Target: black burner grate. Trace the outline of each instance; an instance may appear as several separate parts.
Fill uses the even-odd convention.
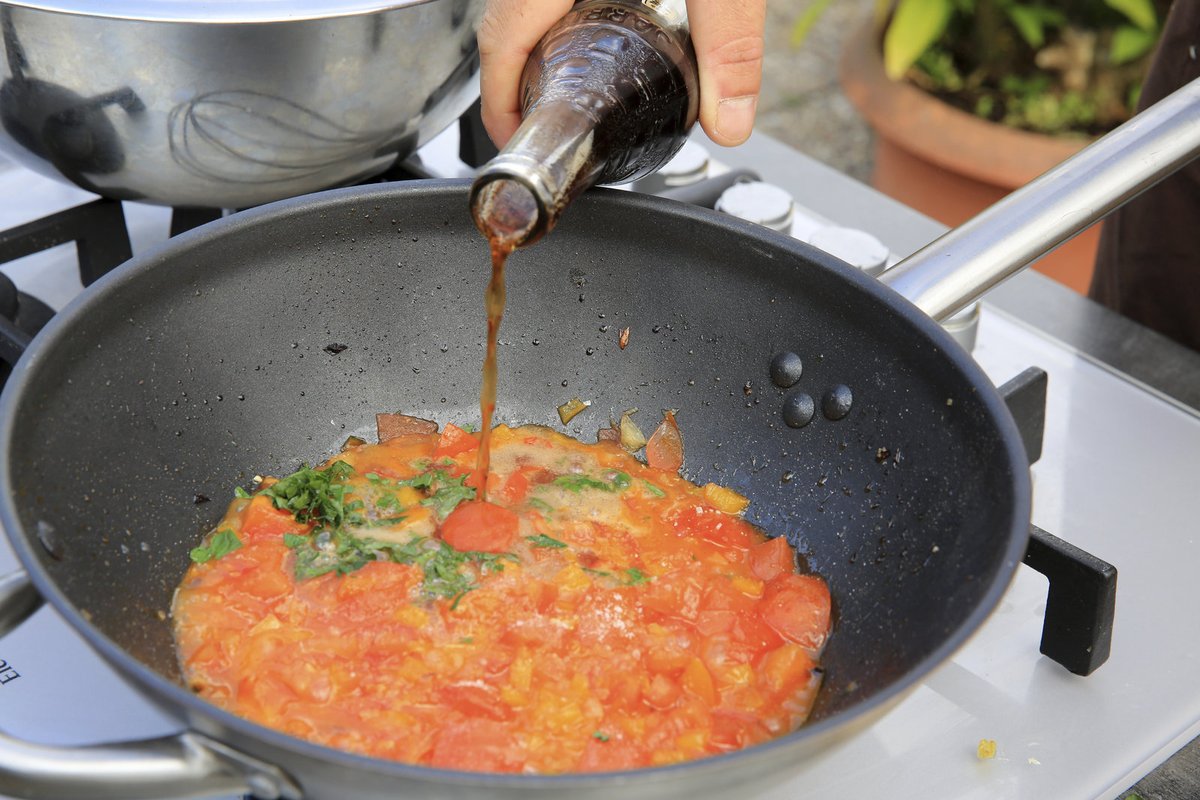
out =
[[[130,258],[132,253],[121,202],[113,200],[98,199],[7,230],[0,233],[0,263],[5,263],[70,242],[75,242],[81,283],[86,287],[112,269]],[[41,301],[17,290],[8,277],[0,276],[0,358],[4,362],[0,369],[0,380],[6,380],[14,364],[29,341],[49,320],[54,312]]]

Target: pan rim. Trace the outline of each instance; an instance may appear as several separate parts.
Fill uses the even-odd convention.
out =
[[[883,303],[926,336],[944,358],[982,390],[975,397],[996,424],[1004,459],[1013,480],[1013,518],[1000,569],[992,576],[978,604],[946,638],[894,682],[856,704],[785,735],[742,750],[673,765],[610,772],[528,775],[450,770],[377,759],[307,742],[265,727],[213,706],[145,665],[85,619],[44,570],[34,549],[34,535],[25,531],[16,512],[10,458],[17,409],[45,354],[70,333],[76,318],[139,275],[215,237],[299,214],[360,203],[393,202],[406,195],[459,195],[466,210],[468,179],[416,181],[335,189],[275,202],[239,213],[182,234],[120,265],[71,301],[39,333],[13,370],[0,402],[0,522],[35,588],[108,663],[133,679],[139,690],[171,704],[171,711],[187,725],[206,717],[241,737],[257,740],[271,748],[384,777],[421,783],[544,791],[579,789],[601,785],[662,783],[701,771],[718,771],[767,758],[778,751],[823,749],[899,702],[965,644],[994,612],[1013,579],[1028,542],[1033,490],[1021,439],[1008,408],[980,367],[940,326],[897,292],[841,261],[798,240],[713,211],[652,196],[605,189],[591,191],[579,204],[623,204],[650,215],[666,214],[699,224],[721,228],[784,256],[815,262]]]

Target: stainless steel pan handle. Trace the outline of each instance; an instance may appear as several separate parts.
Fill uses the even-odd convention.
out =
[[[1200,155],[1200,79],[1196,79],[1049,171],[885,272],[880,278],[936,320],[943,321],[1003,281]]]
[[[0,795],[21,798],[55,800],[150,800],[154,798],[191,798],[227,794],[251,794],[264,800],[298,800],[302,793],[296,784],[278,768],[247,756],[205,736],[190,732],[156,739],[81,747],[55,747],[24,742],[0,732]],[[0,636],[18,625],[41,605],[41,600],[23,572],[0,577]]]

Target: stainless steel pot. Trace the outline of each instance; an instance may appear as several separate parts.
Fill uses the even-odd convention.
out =
[[[475,31],[485,0],[208,0],[202,3],[167,0],[17,0],[0,3],[0,30],[4,55],[0,85],[0,152],[43,174],[69,181],[104,196],[169,205],[242,208],[352,182],[381,172],[434,136],[464,112],[477,95],[478,58]]]

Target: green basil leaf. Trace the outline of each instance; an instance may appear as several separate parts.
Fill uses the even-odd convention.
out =
[[[203,563],[220,558],[240,548],[243,544],[234,531],[228,529],[224,529],[215,533],[205,545],[190,550],[190,559],[197,563]]]

